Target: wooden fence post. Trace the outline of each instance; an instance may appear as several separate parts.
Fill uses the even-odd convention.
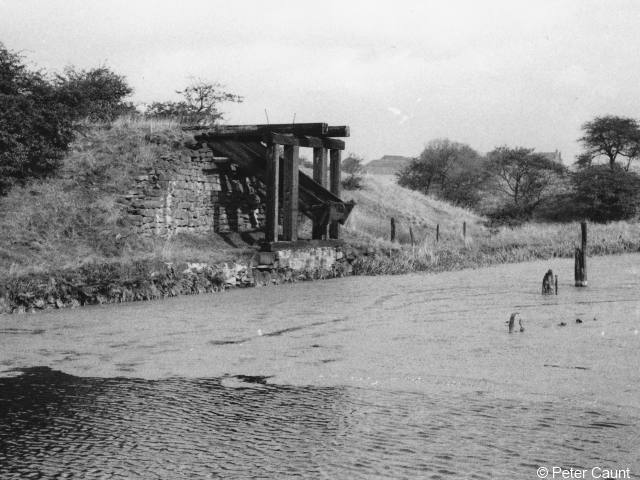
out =
[[[587,224],[583,221],[581,224],[581,248],[576,247],[575,252],[575,262],[574,266],[575,286],[580,287],[587,287],[587,270],[586,261],[587,239]]]
[[[415,244],[414,240],[414,236],[413,231],[411,225],[409,227],[409,232],[411,244],[411,245],[413,248]]]
[[[395,219],[392,217],[391,216],[390,223],[390,241],[393,242],[395,241],[396,234],[396,230]]]
[[[463,238],[466,238],[466,221],[463,221]]]
[[[439,229],[439,224],[437,224],[436,227],[436,242],[439,242],[439,238],[440,234]]]

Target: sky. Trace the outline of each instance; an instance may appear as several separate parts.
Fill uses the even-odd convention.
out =
[[[501,145],[529,147],[541,151],[560,150],[566,164],[572,163],[580,150],[581,125],[595,116],[609,114],[640,118],[640,2],[633,0],[438,1],[398,0],[391,1],[181,0],[0,0],[0,40],[9,50],[22,53],[29,65],[55,73],[69,64],[83,69],[104,65],[127,78],[134,91],[131,101],[177,100],[176,90],[186,87],[193,78],[222,83],[228,91],[244,97],[244,103],[222,105],[229,124],[269,123],[320,122],[351,127],[346,150],[370,160],[386,155],[418,156],[428,141],[441,137],[464,143],[483,153]]]

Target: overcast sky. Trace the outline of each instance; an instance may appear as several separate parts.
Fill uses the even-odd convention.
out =
[[[466,143],[483,153],[499,145],[532,147],[539,151],[561,150],[566,163],[574,161],[581,124],[597,115],[607,114],[640,117],[640,2],[630,1],[400,1],[214,1],[0,0],[0,40],[9,50],[22,52],[32,65],[59,72],[66,65],[88,68],[104,64],[127,77],[134,90],[133,102],[176,99],[175,90],[184,87],[192,76],[222,82],[229,91],[246,97],[243,104],[225,106],[228,123],[266,123],[265,108],[272,123],[303,122],[325,122],[352,127],[346,148],[370,160],[386,154],[417,156],[429,140],[443,137]]]

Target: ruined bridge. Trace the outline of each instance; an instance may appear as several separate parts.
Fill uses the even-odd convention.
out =
[[[349,137],[349,128],[345,126],[330,126],[325,123],[303,123],[296,124],[224,125],[204,130],[200,129],[194,136],[197,142],[206,144],[215,154],[227,158],[246,172],[257,177],[265,183],[267,196],[265,242],[262,250],[272,251],[296,244],[298,240],[298,212],[303,213],[313,221],[312,239],[328,245],[339,241],[341,224],[345,222],[354,206],[353,202],[345,202],[340,199],[341,164],[341,154],[346,142],[334,137]],[[313,179],[299,170],[299,147],[313,148]],[[278,220],[281,211],[282,234],[280,236]]]

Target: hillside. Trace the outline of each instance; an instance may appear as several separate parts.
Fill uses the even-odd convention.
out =
[[[371,161],[364,165],[366,172],[375,175],[394,175],[409,164],[412,159],[413,158],[396,155],[384,155],[382,158]]]
[[[346,237],[361,238],[371,241],[379,242],[389,240],[391,216],[396,219],[396,239],[401,243],[410,243],[409,226],[413,229],[415,243],[421,243],[426,239],[435,238],[436,225],[440,224],[440,236],[443,240],[460,238],[462,233],[462,223],[466,222],[468,235],[484,233],[483,218],[466,209],[460,208],[397,185],[393,176],[385,175],[365,175],[363,190],[343,191],[342,197],[348,200],[354,200],[356,205],[346,224]]]
[[[138,259],[155,259],[174,262],[218,262],[253,254],[252,238],[246,235],[231,234],[219,235],[212,233],[205,235],[181,234],[170,237],[142,237],[132,234],[120,201],[141,169],[154,165],[170,152],[183,147],[191,138],[171,122],[120,120],[109,126],[91,126],[78,136],[65,160],[60,177],[14,189],[0,202],[0,268],[4,275],[64,268],[73,268],[92,262],[128,262]],[[345,239],[357,242],[383,242],[389,237],[389,217],[396,217],[399,242],[409,243],[408,226],[412,225],[417,240],[434,234],[435,225],[440,223],[442,236],[459,235],[462,221],[480,228],[480,218],[468,212],[397,186],[390,178],[366,175],[364,190],[343,193],[345,198],[355,200],[357,204],[345,228]],[[307,233],[304,226],[301,235]]]

